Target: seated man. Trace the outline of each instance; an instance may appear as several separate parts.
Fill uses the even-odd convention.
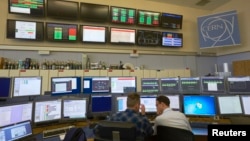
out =
[[[132,93],[127,96],[127,108],[126,110],[115,114],[111,116],[108,120],[115,121],[122,121],[131,122],[135,124],[136,125],[137,135],[138,138],[146,138],[152,135],[153,133],[153,129],[150,122],[149,121],[145,115],[145,106],[140,104],[140,95],[136,93]],[[98,130],[98,126],[97,125],[97,130],[95,129],[96,132]],[[141,108],[141,113],[139,113],[139,111]]]
[[[158,134],[157,133],[157,127],[158,125],[167,126],[184,129],[187,130],[192,131],[190,124],[188,120],[184,114],[178,111],[174,111],[169,107],[170,103],[170,101],[168,97],[161,95],[156,98],[156,102],[157,112],[158,116],[155,118],[154,127],[154,135]]]

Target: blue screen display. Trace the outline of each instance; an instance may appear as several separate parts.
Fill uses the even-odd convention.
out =
[[[185,95],[183,98],[184,114],[189,115],[206,116],[214,116],[216,115],[215,98],[214,96],[206,96],[196,95],[198,96],[190,95]]]
[[[92,113],[97,113],[108,112],[112,111],[112,96],[110,95],[92,95],[91,99],[92,101],[91,100]]]
[[[4,77],[0,77],[0,98],[8,98],[10,96],[11,86],[11,78]]]
[[[81,77],[52,77],[51,80],[51,95],[59,95],[76,94],[80,94],[81,92]]]

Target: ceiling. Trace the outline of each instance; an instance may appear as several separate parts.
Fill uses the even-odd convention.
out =
[[[158,2],[172,4],[182,6],[193,8],[201,9],[206,10],[213,10],[229,2],[231,0],[150,0],[148,1],[153,1]]]

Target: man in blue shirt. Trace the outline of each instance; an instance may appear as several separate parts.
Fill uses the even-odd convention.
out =
[[[151,124],[145,115],[145,106],[142,104],[140,104],[140,95],[136,93],[132,93],[127,96],[127,108],[126,110],[115,114],[111,116],[109,120],[114,121],[122,121],[131,122],[135,124],[136,125],[137,133],[138,137],[146,138],[151,136],[153,133],[154,132]],[[140,111],[142,112],[139,112]]]

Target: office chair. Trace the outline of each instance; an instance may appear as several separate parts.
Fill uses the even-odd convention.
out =
[[[194,141],[194,134],[190,131],[183,129],[177,128],[166,126],[157,126],[157,136],[156,134],[157,141]]]
[[[136,128],[135,124],[134,124],[130,122],[112,121],[102,120],[104,121],[100,121],[97,125],[97,133],[95,133],[94,141],[136,141]]]

